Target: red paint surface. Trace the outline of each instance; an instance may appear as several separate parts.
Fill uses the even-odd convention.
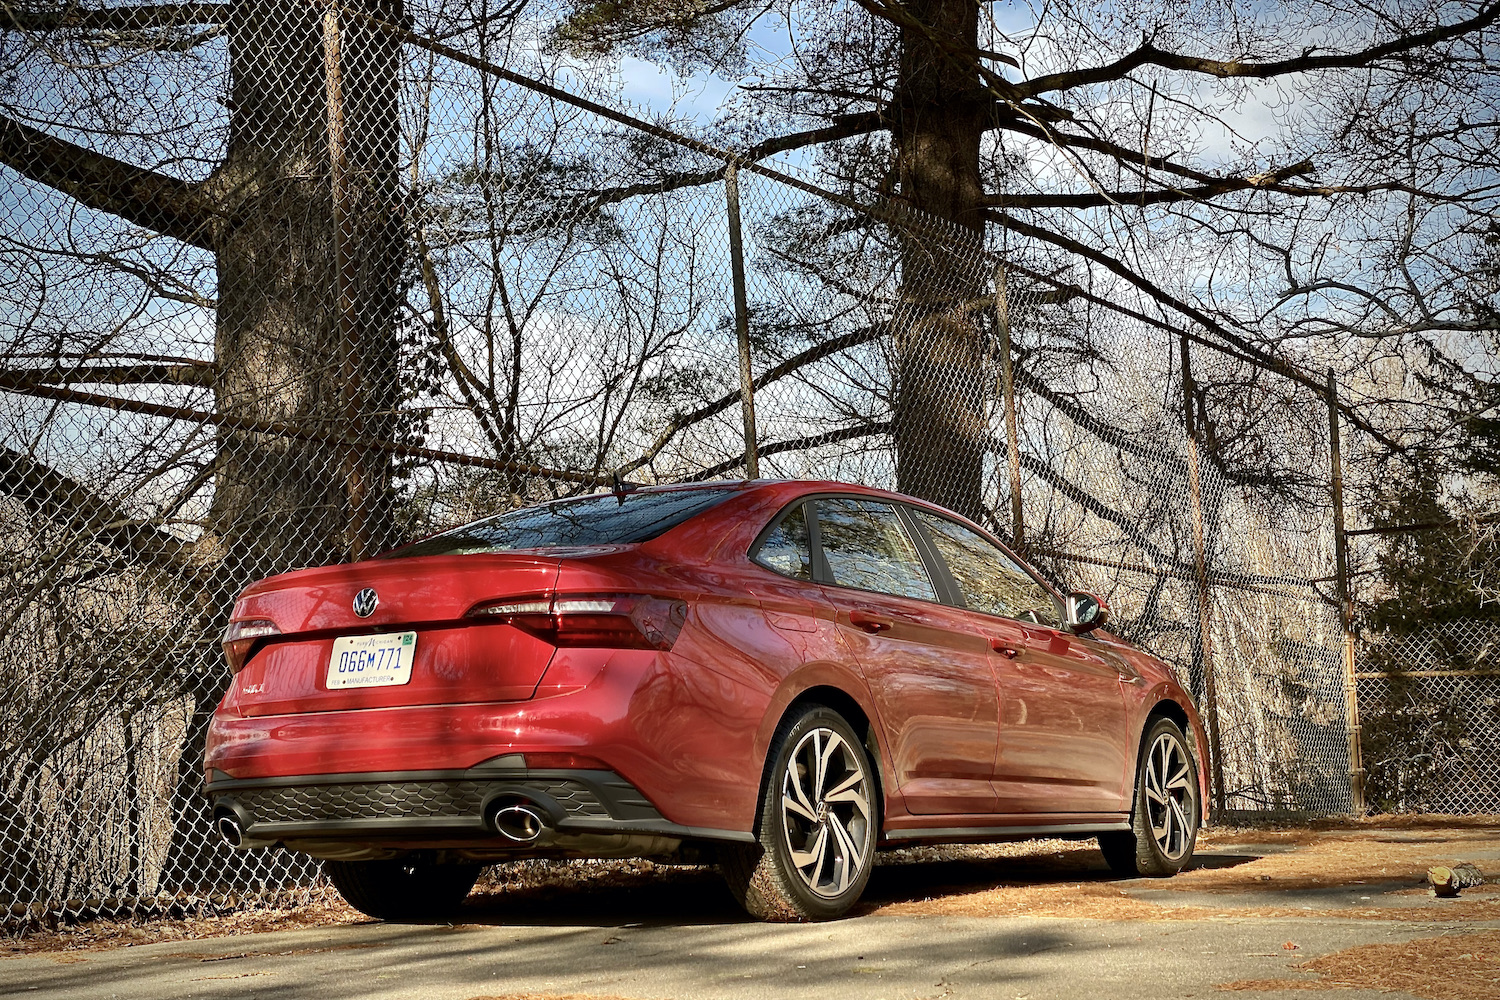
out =
[[[328,773],[461,769],[507,753],[584,753],[634,783],[673,823],[722,830],[752,830],[765,760],[782,714],[800,695],[847,698],[869,719],[878,751],[886,828],[989,827],[1116,816],[1128,809],[1138,745],[1146,716],[1163,699],[1188,711],[1206,792],[1205,740],[1188,697],[1161,663],[1102,632],[1087,638],[933,603],[787,579],[750,561],[747,554],[757,534],[791,501],[812,494],[895,495],[836,483],[762,482],[643,545],[362,562],[285,574],[251,586],[235,607],[235,620],[270,619],[284,634],[257,647],[214,715],[205,765],[236,778]],[[503,598],[603,592],[646,594],[687,602],[688,618],[671,650],[558,648],[509,624],[464,618],[475,605]],[[328,691],[325,678],[332,641],[336,636],[410,630],[418,634],[412,681],[395,687]],[[353,616],[352,596],[367,585],[379,590],[380,606],[368,620]],[[860,612],[882,619],[877,628],[855,624]]]

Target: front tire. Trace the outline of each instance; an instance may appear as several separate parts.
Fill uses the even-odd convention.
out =
[[[835,919],[847,912],[862,894],[872,869],[878,829],[877,783],[868,753],[846,719],[825,706],[811,706],[782,722],[772,746],[771,766],[762,796],[759,844],[724,849],[720,864],[732,892],[751,915],[769,921],[805,921]]]
[[[1137,769],[1131,831],[1103,833],[1098,837],[1101,850],[1110,868],[1119,875],[1158,877],[1176,875],[1191,859],[1202,813],[1197,768],[1188,742],[1180,727],[1170,719],[1160,717],[1145,733]]]
[[[323,870],[343,898],[353,907],[368,916],[391,921],[438,919],[451,914],[471,891],[481,871],[481,865],[416,863],[399,859],[367,861],[323,861]]]

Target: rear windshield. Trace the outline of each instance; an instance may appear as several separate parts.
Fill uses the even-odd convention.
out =
[[[596,495],[515,510],[445,532],[390,552],[385,558],[491,553],[511,550],[637,543],[647,541],[730,497],[731,489],[720,488]]]

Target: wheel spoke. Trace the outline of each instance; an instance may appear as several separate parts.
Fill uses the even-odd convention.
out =
[[[868,820],[871,815],[870,807],[867,798],[861,789],[853,788],[826,796],[825,803],[851,803],[860,815]]]
[[[793,797],[809,820],[816,820],[816,811],[802,784],[802,771],[797,766],[794,758],[789,764],[787,770],[787,783],[791,786]]]
[[[799,815],[810,823],[816,823],[816,814],[812,809],[792,796],[783,794],[782,804],[785,811]]]
[[[818,749],[817,774],[814,789],[819,798],[826,798],[829,772],[829,767],[834,755],[843,746],[843,740],[837,734],[826,730],[827,743]]]
[[[841,863],[837,865],[837,892],[843,892],[858,873],[861,857],[861,850],[838,818],[830,816],[828,825],[832,832],[838,848],[835,858]]]
[[[817,835],[811,848],[805,851],[792,850],[791,855],[794,865],[801,871],[812,868],[811,876],[806,878],[810,885],[816,886],[823,863],[827,853],[828,843],[828,828],[826,824],[818,828]]]
[[[1148,783],[1144,790],[1148,801],[1158,805],[1164,804],[1166,800],[1164,795],[1153,787]]]
[[[1190,826],[1188,819],[1183,810],[1181,804],[1173,798],[1170,803],[1170,813],[1173,817],[1173,824],[1176,828],[1177,835],[1168,854],[1174,859],[1185,850],[1188,830]]]
[[[1161,822],[1159,826],[1153,823],[1153,834],[1158,844],[1165,850],[1165,845],[1171,836],[1173,823],[1173,817],[1170,808],[1162,810]]]
[[[853,769],[846,777],[833,787],[827,790],[824,796],[825,800],[832,801],[839,794],[852,788],[864,780],[864,774],[862,769]]]

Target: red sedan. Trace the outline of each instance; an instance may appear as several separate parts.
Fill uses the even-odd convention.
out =
[[[466,896],[483,864],[529,857],[647,857],[717,863],[750,913],[775,920],[838,917],[862,894],[877,846],[1096,835],[1110,865],[1125,874],[1172,875],[1190,859],[1207,795],[1203,733],[1190,698],[1167,666],[1105,631],[1106,607],[1090,594],[1059,594],[983,528],[920,499],[832,482],[752,482],[643,489],[561,500],[474,522],[361,563],[290,572],[250,586],[237,603],[223,642],[234,680],[213,718],[204,768],[219,834],[235,847],[279,846],[321,858],[332,883],[361,911],[384,918],[435,916]]]

